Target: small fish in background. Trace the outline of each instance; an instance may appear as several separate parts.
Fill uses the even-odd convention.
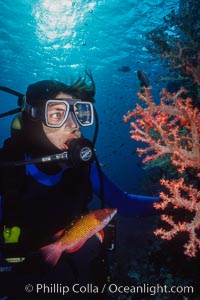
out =
[[[117,212],[117,209],[104,208],[106,209],[101,209],[93,211],[83,216],[74,222],[74,224],[68,230],[64,229],[59,232],[55,235],[56,241],[53,243],[43,247],[40,250],[44,256],[46,261],[50,264],[54,266],[56,265],[63,252],[70,253],[75,252],[82,247],[89,238],[96,234],[102,243],[103,241],[104,235],[102,230],[111,220]]]
[[[141,70],[138,70],[137,73],[138,78],[140,82],[140,86],[141,88],[144,87],[149,87],[150,84],[149,81],[147,74]]]
[[[118,71],[126,73],[126,72],[130,72],[131,70],[132,69],[128,66],[123,66],[121,67],[120,68],[119,66]]]

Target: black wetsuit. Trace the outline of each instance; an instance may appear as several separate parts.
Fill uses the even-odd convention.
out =
[[[92,189],[89,177],[90,171],[90,167],[86,167],[66,169],[62,174],[61,179],[55,184],[47,186],[37,181],[31,175],[27,174],[24,166],[22,167],[6,167],[2,168],[1,185],[1,192],[3,199],[3,225],[10,227],[18,225],[21,229],[20,239],[18,244],[9,244],[5,245],[5,255],[12,255],[16,251],[19,256],[25,256],[26,260],[22,263],[18,263],[12,272],[8,272],[0,273],[1,278],[0,295],[10,295],[9,299],[44,299],[57,299],[74,298],[79,299],[91,297],[99,298],[101,295],[97,292],[96,285],[99,289],[106,281],[106,273],[102,248],[100,242],[95,236],[88,240],[82,248],[76,252],[71,254],[63,254],[57,265],[52,267],[46,263],[38,250],[43,246],[50,243],[54,234],[68,225],[72,220],[88,210],[88,204],[92,198]],[[15,160],[23,159],[24,153],[15,152],[13,148],[12,140],[8,140],[1,152],[1,160]],[[24,290],[27,284],[31,284],[34,288],[33,293],[28,293]],[[51,167],[42,165],[42,170],[44,173],[46,167],[47,172],[51,171],[50,175],[54,175]],[[63,286],[69,286],[70,289],[64,297],[62,294]],[[83,285],[86,292],[78,292],[79,286],[78,284]],[[37,292],[36,290],[37,284],[43,284],[42,288]],[[71,290],[76,283],[76,291]],[[42,289],[46,286],[45,290]],[[12,159],[10,157],[12,153]]]

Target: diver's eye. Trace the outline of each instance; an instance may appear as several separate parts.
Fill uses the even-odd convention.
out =
[[[58,112],[52,112],[48,114],[48,123],[54,125],[56,125],[62,122],[62,121],[65,116],[65,111],[58,111],[60,112],[56,111]]]
[[[55,101],[55,102],[50,100],[46,105],[45,112],[46,123],[49,125],[56,126],[60,126],[68,113],[68,108],[69,108],[67,104],[63,102]]]
[[[56,112],[54,114],[53,112],[50,116],[50,119],[61,120],[63,118],[64,114],[65,113],[62,113],[58,112],[60,113]]]

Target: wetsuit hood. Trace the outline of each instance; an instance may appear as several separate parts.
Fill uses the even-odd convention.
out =
[[[35,156],[46,155],[58,153],[61,153],[61,150],[54,146],[49,140],[44,132],[42,124],[42,119],[36,118],[31,117],[27,111],[24,111],[22,115],[23,129],[23,133],[28,152]],[[35,108],[40,109],[42,114],[47,100],[54,99],[60,92],[67,93],[68,86],[65,84],[55,80],[42,80],[28,86],[26,93],[26,103],[31,107]]]
[[[42,125],[42,122],[38,121],[31,120],[27,114],[23,112],[22,119],[23,125],[23,129],[22,133],[24,138],[25,148],[28,153],[32,154],[33,157],[47,155],[49,155],[57,153],[61,153],[62,151],[51,143],[44,132]]]
[[[61,82],[54,80],[42,80],[28,86],[26,93],[26,102],[30,105],[34,107],[39,107],[43,105],[46,101],[50,99],[54,99],[60,92],[67,93],[68,87],[67,85]]]

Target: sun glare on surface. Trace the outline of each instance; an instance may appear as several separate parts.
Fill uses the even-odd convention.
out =
[[[69,49],[77,35],[76,26],[80,26],[85,20],[85,16],[89,11],[93,10],[96,4],[96,1],[92,1],[89,3],[87,3],[83,0],[78,0],[74,1],[70,0],[56,0],[58,1],[50,0],[40,0],[36,5],[33,11],[37,24],[36,34],[41,41],[55,42],[60,44],[66,41],[66,47]]]

